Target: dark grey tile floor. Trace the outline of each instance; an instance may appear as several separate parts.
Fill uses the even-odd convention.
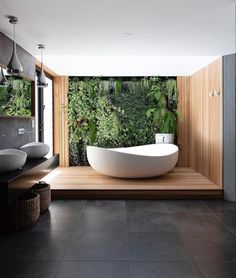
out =
[[[53,201],[48,212],[41,216],[40,220],[32,229],[15,234],[0,236],[0,277],[9,278],[122,278],[152,278],[156,277],[167,278],[189,278],[193,277],[212,278],[236,278],[236,203],[220,201],[78,201],[74,200],[68,201]]]

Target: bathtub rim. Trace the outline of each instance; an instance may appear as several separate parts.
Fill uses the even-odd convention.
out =
[[[93,149],[99,150],[107,152],[115,152],[117,153],[129,155],[141,157],[166,157],[176,153],[177,152],[179,152],[179,147],[176,145],[174,144],[160,143],[158,144],[150,144],[135,146],[128,147],[112,148],[105,148],[96,146],[92,146],[88,145],[86,147],[86,154],[88,149],[88,148]],[[170,146],[176,149],[174,150],[173,151],[173,152],[160,155],[156,155],[138,154],[126,152],[118,151],[118,149],[125,149],[134,148],[141,147],[139,148],[146,146],[150,146],[152,145],[154,146],[159,145],[163,145],[166,147],[172,145]]]

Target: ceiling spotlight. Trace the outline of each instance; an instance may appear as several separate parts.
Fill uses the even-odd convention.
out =
[[[44,88],[48,86],[48,84],[44,73],[43,66],[43,50],[45,49],[45,45],[41,44],[38,44],[38,48],[40,49],[41,53],[41,69],[38,75],[37,87],[38,86],[40,88]]]
[[[134,34],[130,32],[125,32],[121,34],[123,34],[123,36],[127,38],[132,36]]]
[[[15,30],[15,27],[18,22],[18,18],[11,16],[9,16],[9,22],[14,25],[13,26],[14,39],[13,44],[13,51],[11,59],[9,63],[8,64],[7,69],[7,73],[14,76],[18,76],[22,75],[23,71],[23,68],[18,58],[16,50]]]

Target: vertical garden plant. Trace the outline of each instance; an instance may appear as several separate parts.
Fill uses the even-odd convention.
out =
[[[87,165],[86,150],[86,145],[93,145],[107,148],[118,147],[126,147],[130,146],[154,143],[155,134],[159,129],[164,128],[163,121],[168,122],[171,127],[171,120],[167,120],[165,115],[170,112],[174,114],[177,107],[177,92],[175,88],[176,81],[173,79],[152,77],[148,78],[87,78],[71,77],[69,80],[69,104],[68,108],[69,130],[70,156],[70,165]],[[164,111],[163,105],[165,104],[166,110]],[[162,116],[158,116],[157,110]]]

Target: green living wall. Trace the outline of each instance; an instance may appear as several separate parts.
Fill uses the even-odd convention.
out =
[[[69,91],[68,95],[69,101],[68,109],[69,129],[69,141],[70,165],[88,165],[86,157],[86,146],[91,145],[109,148],[134,146],[146,144],[151,144],[155,142],[155,133],[160,132],[171,132],[175,133],[175,126],[177,115],[177,99],[176,78],[153,77],[143,78],[88,78],[70,77],[69,82]]]
[[[0,87],[0,116],[31,116],[31,81],[29,81],[25,79],[17,79],[13,77],[9,77],[8,80],[9,83],[7,87]]]

